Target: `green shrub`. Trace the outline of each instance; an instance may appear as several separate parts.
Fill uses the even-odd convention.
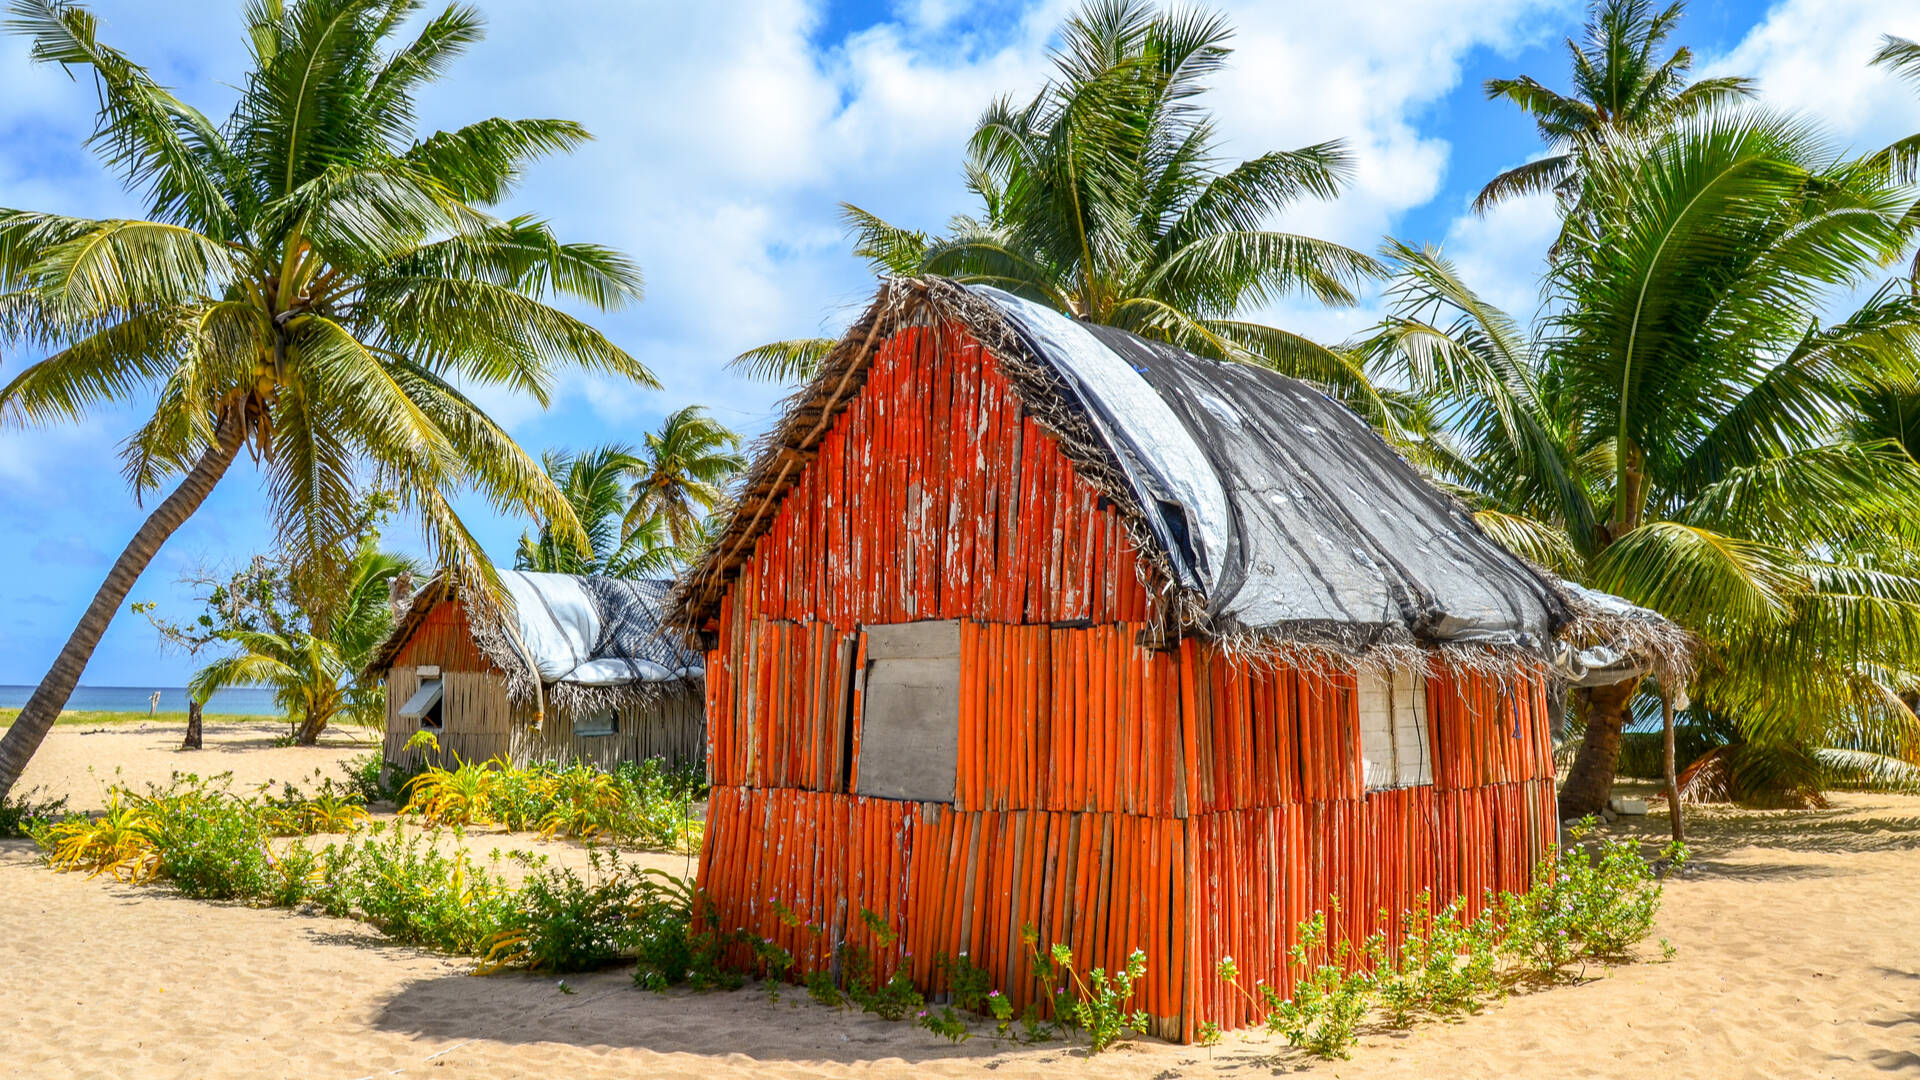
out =
[[[256,807],[242,801],[201,791],[154,799],[151,804],[153,837],[158,856],[155,875],[189,898],[232,900],[257,900],[268,895],[271,870],[267,848],[269,834]]]
[[[283,784],[281,795],[267,794],[263,788],[259,810],[263,824],[270,833],[277,836],[304,836],[319,833],[348,833],[369,818],[360,792],[344,786],[338,786],[328,777],[321,780],[317,792],[310,796],[291,783]]]
[[[375,751],[353,757],[341,763],[347,790],[359,796],[361,803],[369,806],[378,803],[398,805],[404,797],[407,784],[425,768],[419,765],[410,770],[398,768],[387,763],[382,752]]]
[[[1100,1053],[1128,1034],[1145,1032],[1149,1020],[1144,1010],[1126,1014],[1122,1006],[1145,971],[1146,954],[1138,949],[1129,955],[1124,968],[1110,976],[1102,968],[1094,968],[1083,977],[1075,970],[1073,953],[1067,945],[1055,943],[1043,953],[1038,947],[1038,933],[1031,924],[1023,925],[1021,937],[1045,997],[1052,1002],[1056,1027],[1081,1031],[1087,1036],[1091,1053]],[[1036,1041],[1051,1034],[1050,1026],[1042,1022],[1032,1007],[1025,1021],[1027,1041]]]
[[[886,982],[875,988],[849,986],[847,995],[865,1010],[890,1021],[902,1020],[925,1007],[925,998],[914,985],[910,976],[905,970],[897,970]]]
[[[971,1032],[965,1019],[951,1007],[944,1007],[936,1013],[930,1009],[923,1009],[917,1015],[917,1023],[923,1028],[953,1043],[959,1043],[971,1037]]]
[[[1101,968],[1093,968],[1083,980],[1076,973],[1074,980],[1079,999],[1072,1007],[1075,1024],[1087,1035],[1091,1053],[1100,1053],[1129,1034],[1145,1033],[1150,1023],[1144,1010],[1125,1013],[1123,1003],[1132,996],[1134,984],[1144,976],[1146,960],[1145,952],[1137,949],[1128,956],[1124,968],[1110,976]],[[1059,945],[1055,949],[1065,953],[1065,960],[1071,970],[1071,953]]]
[[[744,976],[725,962],[729,947],[747,941],[744,931],[723,932],[713,929],[717,921],[717,908],[690,883],[657,870],[644,870],[637,876],[640,889],[638,910],[634,920],[636,966],[635,981],[641,988],[658,991],[684,984],[697,991],[716,989],[734,990],[744,985]]]
[[[966,954],[962,953],[956,958],[950,958],[943,954],[936,956],[936,968],[944,971],[947,977],[950,997],[954,1005],[963,1010],[977,1012],[984,1008],[989,994],[992,989],[990,974],[985,970],[974,965]]]
[[[1297,977],[1290,997],[1262,984],[1251,991],[1239,985],[1239,971],[1230,957],[1219,961],[1216,974],[1268,1013],[1268,1028],[1320,1057],[1346,1057],[1370,1013],[1378,1007],[1386,1023],[1403,1028],[1423,1014],[1441,1016],[1473,1009],[1522,978],[1558,978],[1576,962],[1629,960],[1632,948],[1650,934],[1662,891],[1654,865],[1641,854],[1638,840],[1607,840],[1591,846],[1571,845],[1541,863],[1529,892],[1494,896],[1480,916],[1467,921],[1460,900],[1433,914],[1426,895],[1402,918],[1402,940],[1391,950],[1384,934],[1375,934],[1356,952],[1344,942],[1327,945],[1327,915],[1319,913],[1302,925],[1291,958]],[[1685,865],[1686,849],[1670,843],[1659,858],[1670,869]],[[1577,842],[1591,833],[1590,821],[1570,834]],[[1662,952],[1670,959],[1672,948],[1662,941]]]
[[[321,853],[308,848],[303,840],[296,839],[277,856],[269,855],[269,861],[266,890],[263,900],[272,907],[294,908],[303,905],[316,897],[323,877],[323,861]]]
[[[1569,831],[1570,844],[1536,871],[1536,884],[1527,894],[1502,896],[1500,907],[1509,951],[1517,955],[1536,976],[1556,978],[1576,962],[1619,960],[1650,933],[1663,890],[1637,839],[1606,839],[1590,848],[1581,843],[1594,829],[1590,820]],[[1662,851],[1661,860],[1673,870],[1685,865],[1685,845],[1670,844]]]
[[[515,967],[560,973],[597,970],[617,962],[632,949],[637,937],[634,919],[642,888],[619,863],[617,855],[590,852],[591,872],[586,879],[568,869],[545,869],[529,877],[520,889],[504,926],[487,945],[487,968]]]
[[[44,789],[35,788],[23,792],[0,797],[0,839],[29,837],[35,825],[54,822],[66,814],[67,798],[46,799],[40,796]]]
[[[808,974],[803,983],[810,997],[819,1004],[834,1008],[840,1008],[846,1001],[831,973],[824,970],[817,970]]]
[[[497,873],[475,863],[464,854],[446,856],[424,841],[422,832],[376,822],[370,838],[325,849],[320,906],[331,913],[361,918],[396,940],[461,955],[484,955],[515,914],[516,894]]]
[[[1373,1005],[1378,988],[1375,973],[1355,966],[1352,945],[1344,940],[1327,947],[1327,914],[1321,911],[1301,926],[1298,941],[1289,952],[1297,974],[1291,996],[1283,999],[1271,985],[1259,987],[1269,1012],[1267,1028],[1286,1037],[1290,1045],[1302,1047],[1323,1058],[1348,1058],[1362,1021]],[[1318,964],[1311,961],[1316,955],[1323,958]]]
[[[500,769],[487,794],[487,815],[510,832],[534,831],[539,829],[543,818],[547,815],[549,802],[544,791],[545,769],[537,766],[529,769]]]

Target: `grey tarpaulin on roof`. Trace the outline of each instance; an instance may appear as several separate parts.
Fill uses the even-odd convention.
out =
[[[1585,687],[1609,685],[1649,673],[1655,666],[1652,658],[1621,643],[1603,643],[1579,649],[1569,642],[1559,642],[1554,660],[1555,673],[1570,686]],[[1589,607],[1610,617],[1644,623],[1651,627],[1665,626],[1669,621],[1656,612],[1633,604],[1619,597],[1563,580],[1560,585]]]
[[[1349,410],[1299,381],[1250,365],[1211,361],[1104,327],[1083,324],[993,288],[972,287],[999,307],[1033,354],[1054,369],[1083,406],[1120,465],[1184,584],[1205,596],[1209,621],[1221,632],[1244,629],[1348,647],[1397,640],[1521,647],[1545,656],[1570,610],[1544,576],[1491,541],[1456,504],[1438,492]]]
[[[676,635],[661,632],[660,622],[670,582],[511,571],[499,575],[513,601],[516,630],[542,682],[608,686],[703,678],[703,659],[680,645]]]

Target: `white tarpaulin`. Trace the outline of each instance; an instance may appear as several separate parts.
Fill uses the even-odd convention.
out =
[[[702,658],[680,647],[673,635],[661,632],[660,622],[669,583],[508,570],[500,575],[513,602],[519,643],[544,683],[572,683],[594,687],[703,678]]]

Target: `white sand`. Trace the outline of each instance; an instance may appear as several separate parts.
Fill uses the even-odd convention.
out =
[[[1512,997],[1467,1020],[1365,1036],[1350,1062],[1317,1063],[1264,1036],[1233,1035],[1215,1051],[1142,1041],[1091,1061],[1061,1043],[1010,1047],[983,1036],[953,1047],[914,1027],[819,1007],[791,988],[777,1006],[755,992],[657,995],[633,989],[626,969],[568,978],[569,996],[552,979],[520,975],[471,978],[468,963],[389,945],[355,922],[203,902],[43,869],[25,842],[0,843],[0,968],[5,974],[0,1073],[9,1077],[296,1078],[342,1080],[385,1075],[467,1077],[1003,1076],[1179,1077],[1292,1075],[1358,1077],[1497,1076],[1880,1077],[1920,1073],[1920,798],[1841,795],[1830,812],[1711,812],[1695,818],[1698,873],[1669,887],[1659,930],[1679,947],[1678,959],[1596,972],[1590,982]],[[42,784],[92,791],[84,766],[162,780],[188,756],[170,752],[177,733],[55,731],[29,775]],[[251,780],[301,772],[353,750],[203,751]],[[479,837],[469,846],[528,846]]]

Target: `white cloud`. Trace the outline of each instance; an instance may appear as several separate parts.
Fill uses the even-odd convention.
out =
[[[1920,94],[1885,70],[1868,65],[1884,33],[1920,39],[1920,6],[1909,0],[1783,0],[1726,55],[1709,58],[1700,66],[1704,74],[1747,75],[1757,78],[1761,100],[1769,105],[1801,111],[1820,119],[1857,152],[1873,150],[1920,129]]]
[[[1545,255],[1561,227],[1559,213],[1553,195],[1543,193],[1505,200],[1483,215],[1463,214],[1452,222],[1443,245],[1444,255],[1454,262],[1463,280],[1483,297],[1524,324],[1530,324],[1540,305],[1540,277],[1546,267]]]

